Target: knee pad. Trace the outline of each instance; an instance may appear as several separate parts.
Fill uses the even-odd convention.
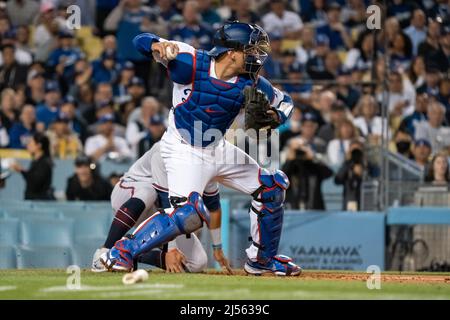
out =
[[[258,220],[258,225],[260,237],[259,243],[253,242],[258,249],[257,259],[261,263],[269,262],[272,257],[277,255],[281,234],[284,211],[285,190],[289,187],[289,181],[286,175],[281,170],[277,170],[274,174],[270,174],[267,170],[261,168],[259,175],[259,180],[261,185],[252,195],[255,202],[259,204],[257,209],[252,203],[251,210],[257,214]]]

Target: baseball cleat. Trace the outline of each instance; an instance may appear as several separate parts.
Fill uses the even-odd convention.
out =
[[[301,274],[302,270],[300,267],[293,263],[291,258],[283,255],[277,255],[272,258],[267,264],[262,264],[256,261],[247,260],[244,266],[244,269],[247,274],[252,275],[260,276],[261,275],[270,275],[270,274],[278,276],[297,276]]]
[[[120,240],[116,242],[115,246],[107,252],[103,253],[100,257],[101,262],[108,271],[129,272],[133,271],[134,267],[134,262],[132,257],[129,251],[126,247],[126,242],[130,240],[125,237]]]
[[[104,272],[108,271],[105,266],[101,263],[100,258],[101,255],[108,252],[110,250],[106,248],[100,248],[95,251],[93,258],[91,269],[92,272]]]

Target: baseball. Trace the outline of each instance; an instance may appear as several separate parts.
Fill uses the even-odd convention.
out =
[[[166,56],[168,60],[172,60],[176,58],[177,55],[172,48],[173,47],[168,46],[167,48],[166,46]]]
[[[122,279],[123,284],[128,285],[134,284],[139,282],[143,282],[147,280],[149,276],[147,271],[143,269],[141,269],[134,271],[135,272],[125,274]]]

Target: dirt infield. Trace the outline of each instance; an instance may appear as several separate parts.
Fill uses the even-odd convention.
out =
[[[432,283],[450,284],[450,275],[432,274],[425,274],[421,275],[404,273],[386,273],[381,275],[381,281],[385,282],[406,283]],[[372,274],[355,272],[317,271],[309,271],[305,270],[299,277],[293,277],[288,279],[307,280],[327,280],[360,281],[366,281]],[[237,270],[234,270],[234,275],[242,276],[247,274],[241,269]],[[208,272],[210,274],[223,275],[223,273],[218,271],[213,270]]]

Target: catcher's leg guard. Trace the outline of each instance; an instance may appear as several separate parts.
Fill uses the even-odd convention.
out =
[[[144,253],[172,240],[179,235],[191,233],[202,227],[204,221],[209,226],[209,212],[206,208],[201,197],[197,192],[193,192],[186,198],[178,199],[185,204],[175,206],[175,208],[156,213],[142,223],[131,236],[129,235],[116,242],[115,246],[106,254],[101,258],[102,262],[108,270],[123,271],[131,271],[133,268],[133,259]]]
[[[258,242],[253,239],[253,245],[258,248],[257,257],[256,261],[248,261],[245,266],[245,270],[249,273],[258,274],[269,272],[279,275],[296,275],[300,273],[301,269],[291,262],[290,258],[285,256],[277,255],[282,229],[284,210],[283,206],[285,198],[285,191],[289,186],[289,181],[286,175],[280,169],[273,174],[268,173],[265,169],[261,169],[259,177],[261,185],[252,195],[254,199],[251,209],[257,216],[259,233],[259,240]]]

